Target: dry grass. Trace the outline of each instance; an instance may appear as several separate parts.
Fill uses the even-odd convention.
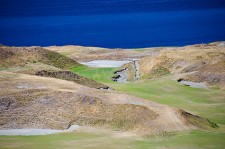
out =
[[[141,58],[140,65],[141,73],[143,77],[146,77],[146,75],[156,77],[162,76],[157,74],[155,70],[158,70],[158,68],[163,68],[167,72],[166,74],[170,73],[175,75],[180,74],[197,72],[197,75],[194,75],[195,81],[199,82],[202,81],[206,82],[211,85],[215,85],[216,84],[221,86],[225,86],[224,79],[224,73],[220,71],[225,70],[224,61],[225,63],[225,47],[218,46],[216,45],[211,44],[207,45],[202,45],[198,46],[198,45],[182,47],[180,48],[167,48],[163,50],[155,56],[146,57],[142,59]],[[205,76],[211,79],[200,79],[204,77]],[[214,82],[210,80],[215,80],[216,78],[217,82]],[[214,74],[216,73],[217,75]]]
[[[175,131],[179,131],[196,128],[196,126],[190,123],[182,116],[178,110],[128,95],[93,89],[71,82],[58,79],[41,77],[29,75],[11,73],[1,71],[1,82],[0,86],[4,86],[0,93],[2,105],[1,106],[1,128],[17,128],[26,127],[49,128],[64,129],[73,123],[88,126],[103,127],[121,130],[132,131],[141,134],[146,134]],[[4,77],[9,75],[14,76],[9,78]]]

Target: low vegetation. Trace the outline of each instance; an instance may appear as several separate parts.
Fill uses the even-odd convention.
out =
[[[60,68],[67,69],[71,67],[80,66],[81,64],[71,59],[56,52],[47,50],[40,47],[19,48],[15,47],[0,47],[0,67],[8,67],[23,66],[28,63],[34,63],[41,62],[45,64],[54,66]]]
[[[180,48],[170,48],[144,49],[128,52],[121,50],[116,50],[108,51],[104,49],[69,46],[69,50],[65,51],[59,47],[51,47],[50,51],[40,47],[29,47],[21,48],[0,46],[0,71],[2,71],[0,78],[1,112],[0,114],[2,118],[0,122],[3,128],[12,127],[34,126],[59,129],[64,129],[73,124],[90,127],[99,128],[104,131],[89,131],[79,130],[75,132],[43,136],[0,136],[0,148],[97,148],[138,148],[142,149],[157,148],[213,148],[220,149],[224,148],[225,144],[224,140],[225,136],[225,91],[223,87],[224,83],[224,65],[225,55],[223,47],[215,47],[216,45],[187,46]],[[112,79],[117,68],[92,68],[79,64],[74,60],[114,59],[118,60],[123,58],[130,57],[130,55],[140,58],[140,69],[142,77],[140,80],[126,83],[116,83]],[[214,86],[207,89],[194,88],[180,84],[175,80],[179,79],[181,74],[185,74],[182,78],[195,81],[205,81],[209,84]],[[115,91],[103,91],[92,88],[111,89],[115,89]],[[133,133],[141,134],[141,136],[133,136]],[[178,122],[172,116],[179,117]],[[159,124],[157,120],[166,122]],[[199,52],[191,48],[195,47]],[[160,106],[158,103],[168,106]],[[178,75],[177,79],[173,75]]]
[[[36,75],[46,77],[50,77],[57,78],[65,80],[73,81],[82,85],[84,85],[90,87],[99,89],[100,88],[104,89],[105,88],[109,88],[109,87],[105,85],[91,79],[86,78],[82,76],[76,74],[70,71],[50,71],[43,70],[36,72]]]
[[[117,83],[113,82],[111,77],[117,69],[113,68],[90,68],[84,66],[71,69],[78,74],[92,79],[108,85],[114,88],[117,92],[125,93],[153,101],[175,107],[183,109],[192,113],[209,119],[216,123],[218,123],[221,125],[225,125],[225,119],[224,121],[225,112],[224,108],[225,102],[224,103],[225,96],[224,89],[216,89],[218,90],[210,89],[202,89],[194,88],[186,86],[180,84],[175,80],[172,79],[170,75],[159,78],[145,80],[141,80],[136,82],[122,83]]]

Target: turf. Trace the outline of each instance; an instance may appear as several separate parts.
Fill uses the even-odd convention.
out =
[[[9,149],[22,149],[20,148],[27,149],[37,149],[41,148],[50,149],[58,149],[65,148],[70,149],[74,148],[79,149],[97,149],[102,148],[115,149],[119,148],[128,149],[148,149],[168,148],[172,149],[187,148],[196,148],[194,149],[203,148],[210,148],[221,149],[225,147],[224,135],[223,133],[219,133],[200,131],[193,131],[191,132],[183,132],[183,133],[170,136],[153,136],[149,138],[142,139],[128,138],[114,138],[111,134],[97,133],[89,133],[77,132],[57,134],[53,135],[41,136],[0,136],[0,144],[1,144],[0,148]]]
[[[80,67],[75,67],[71,69],[71,70],[77,74],[84,76],[88,78],[92,78],[92,79],[97,81],[102,82],[109,84],[113,83],[112,78],[114,74],[114,73],[116,70],[116,68],[95,68],[84,66],[78,66]]]
[[[210,149],[214,148],[216,149],[220,149],[224,148],[225,144],[224,139],[225,136],[224,133],[205,132],[203,131],[191,131],[193,132],[179,134],[174,136],[168,137],[163,137],[156,139],[150,139],[142,141],[136,141],[135,144],[139,149],[161,148],[178,149],[182,148],[183,149],[191,149],[189,148],[197,149],[202,148],[206,149]]]

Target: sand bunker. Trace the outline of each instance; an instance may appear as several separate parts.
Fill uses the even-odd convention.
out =
[[[133,62],[131,61],[121,61],[107,60],[93,60],[95,61],[85,62],[81,62],[81,64],[91,67],[100,67],[104,68],[113,67],[121,67],[121,66],[130,62]]]
[[[10,129],[0,130],[0,135],[21,135],[25,136],[36,135],[45,135],[59,133],[66,132],[70,132],[78,129],[79,128],[81,127],[78,125],[71,125],[68,129],[64,130],[60,130],[48,129],[35,129],[31,128],[19,129]]]
[[[179,83],[183,84],[187,86],[189,86],[195,88],[208,88],[206,84],[202,83],[195,82],[187,81],[180,81]]]

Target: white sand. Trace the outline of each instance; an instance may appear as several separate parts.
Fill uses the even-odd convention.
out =
[[[179,83],[190,86],[190,87],[197,88],[208,88],[206,84],[202,83],[195,82],[187,81],[180,81]]]
[[[100,67],[104,68],[113,67],[121,67],[121,66],[130,62],[133,62],[131,61],[122,61],[108,60],[93,60],[95,61],[85,62],[81,62],[81,64],[91,67]]]
[[[78,129],[79,128],[81,127],[78,125],[71,125],[68,129],[64,130],[60,130],[48,129],[35,129],[31,128],[19,129],[10,129],[0,130],[0,135],[21,135],[25,136],[36,135],[45,135],[59,133],[66,132],[70,132]]]

